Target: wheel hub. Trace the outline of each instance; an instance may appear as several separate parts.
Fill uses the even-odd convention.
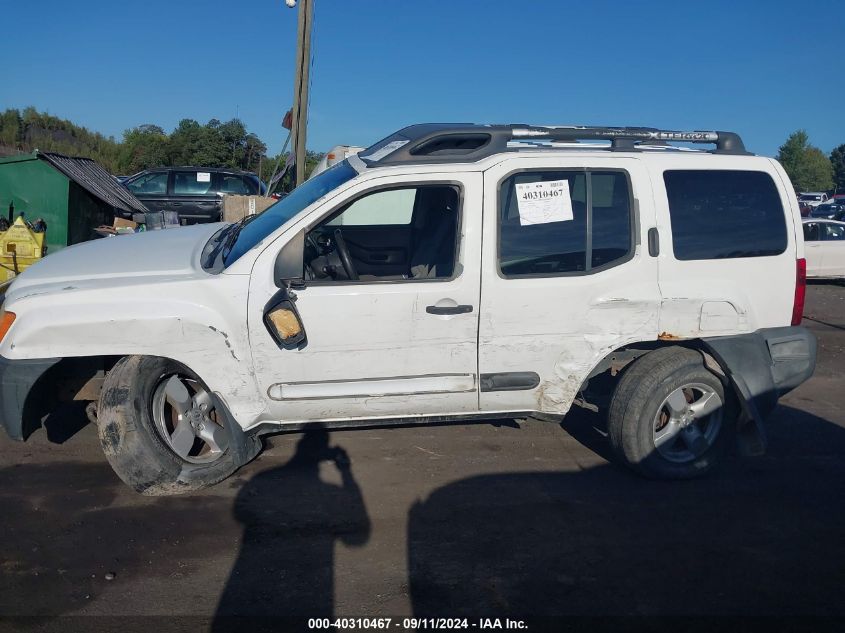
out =
[[[695,460],[712,446],[719,432],[723,415],[722,409],[723,403],[721,398],[710,385],[702,383],[689,383],[674,390],[666,397],[655,415],[653,426],[653,437],[655,449],[667,460],[678,463],[687,463]]]
[[[186,417],[188,421],[193,428],[197,430],[202,430],[203,424],[205,420],[205,413],[199,407],[194,407],[187,412]]]
[[[179,457],[190,463],[208,463],[214,461],[223,455],[228,447],[228,437],[222,425],[217,423],[211,394],[197,380],[174,375],[162,379],[154,395],[152,404],[153,416],[157,429],[162,438]]]

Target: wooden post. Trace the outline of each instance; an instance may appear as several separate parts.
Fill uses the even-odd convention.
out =
[[[311,30],[313,10],[312,0],[299,0],[298,15],[297,43],[293,111],[292,121],[293,149],[295,159],[296,179],[295,183],[297,187],[305,181],[306,140],[307,136],[306,131],[307,124],[310,59]]]

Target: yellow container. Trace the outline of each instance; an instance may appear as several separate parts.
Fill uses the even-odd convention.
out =
[[[0,233],[0,283],[11,279],[31,265],[40,260],[44,255],[44,247],[45,233],[35,233],[26,224],[23,218],[19,216],[8,230]]]

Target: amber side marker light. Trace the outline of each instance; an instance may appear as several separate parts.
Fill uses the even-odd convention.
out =
[[[14,322],[16,317],[15,313],[11,312],[7,312],[0,309],[0,331],[0,341],[2,341]]]

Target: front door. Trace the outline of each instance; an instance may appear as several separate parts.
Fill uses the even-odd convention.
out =
[[[480,283],[481,174],[428,174],[407,182],[396,176],[363,182],[338,201],[330,201],[308,218],[305,256],[306,288],[297,291],[296,305],[307,333],[307,344],[300,350],[281,350],[268,333],[262,319],[264,309],[276,289],[268,277],[272,262],[262,255],[253,271],[249,302],[249,325],[256,375],[263,392],[269,396],[269,417],[278,422],[387,418],[470,413],[477,411],[477,342]]]
[[[530,160],[530,168],[519,158],[509,159],[485,172],[482,307],[479,338],[480,406],[482,411],[538,411],[555,414],[565,414],[589,373],[608,353],[628,343],[656,338],[660,302],[656,260],[639,238],[638,221],[643,225],[643,236],[655,223],[648,175],[638,159],[579,156],[557,157]]]

